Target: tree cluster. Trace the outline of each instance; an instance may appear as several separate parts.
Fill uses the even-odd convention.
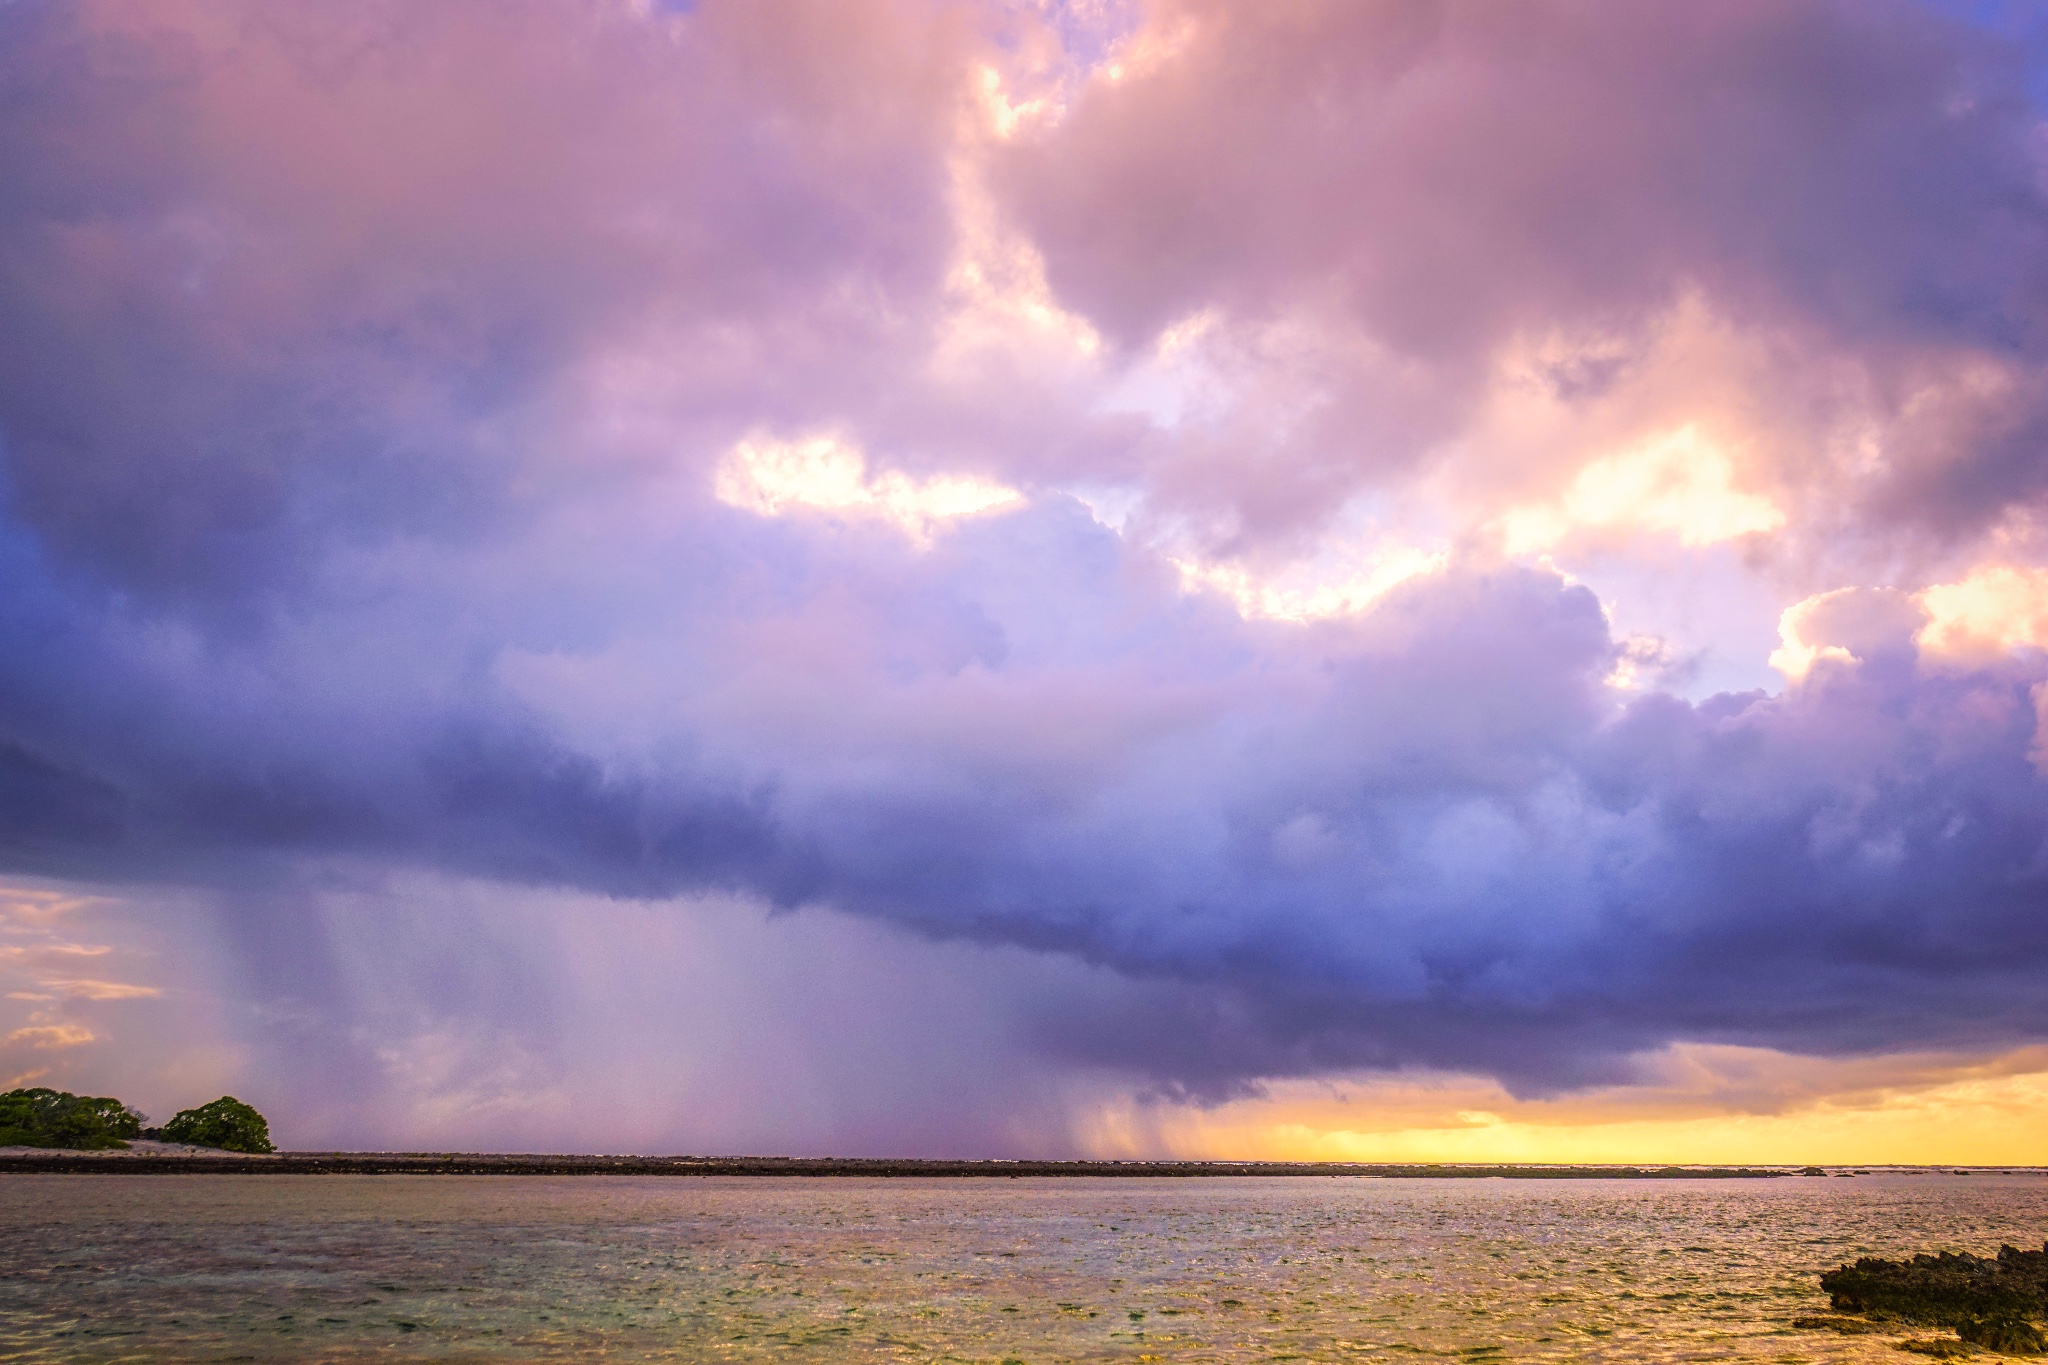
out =
[[[127,1139],[140,1137],[144,1116],[113,1097],[84,1097],[41,1087],[13,1090],[0,1095],[0,1145],[20,1145],[84,1150],[125,1147]]]
[[[271,1153],[274,1149],[264,1117],[253,1107],[229,1095],[197,1108],[181,1111],[154,1133],[160,1140],[246,1153]]]
[[[39,1086],[0,1093],[0,1146],[25,1146],[79,1150],[125,1148],[131,1139],[144,1138],[246,1153],[268,1153],[274,1150],[265,1118],[256,1109],[228,1095],[194,1109],[181,1111],[159,1128],[145,1128],[146,1115],[112,1097],[84,1097]]]

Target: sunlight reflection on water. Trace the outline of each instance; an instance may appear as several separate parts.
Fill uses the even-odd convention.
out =
[[[1902,1361],[1890,1339],[1793,1330],[1792,1317],[1825,1310],[1816,1272],[1857,1255],[2039,1244],[2048,1233],[2048,1177],[2022,1175],[1639,1182],[1367,1179],[1039,1180],[670,1179],[383,1176],[8,1176],[0,1177],[0,1358],[27,1361],[303,1360],[1338,1361],[1431,1355],[1473,1361]]]

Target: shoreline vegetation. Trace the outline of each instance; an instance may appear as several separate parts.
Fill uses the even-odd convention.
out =
[[[0,1153],[0,1173],[466,1175],[887,1178],[1162,1178],[1268,1177],[1643,1180],[1676,1179],[1765,1179],[1869,1174],[1873,1168],[1495,1164],[1415,1164],[1137,1160],[949,1160],[763,1157],[639,1156],[491,1153],[301,1152],[248,1155],[188,1148],[171,1152],[148,1145],[127,1151],[67,1152],[17,1149]],[[1962,1168],[1887,1168],[1888,1173],[1964,1174]]]
[[[159,1128],[146,1127],[147,1115],[115,1098],[82,1096],[43,1087],[13,1089],[0,1095],[0,1149],[19,1149],[32,1155],[47,1151],[102,1153],[130,1151],[132,1142],[145,1141],[158,1153],[170,1147],[194,1147],[249,1156],[274,1152],[266,1120],[256,1109],[229,1095],[196,1108],[181,1111]]]
[[[115,1098],[80,1096],[43,1087],[13,1089],[0,1096],[0,1145],[58,1149],[93,1150],[126,1148],[128,1141],[141,1137],[146,1116]]]

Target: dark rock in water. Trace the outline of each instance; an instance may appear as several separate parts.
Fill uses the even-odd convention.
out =
[[[2019,1318],[2003,1317],[1980,1319],[1959,1325],[1957,1332],[1960,1340],[1998,1352],[2013,1355],[2048,1355],[2048,1340],[2036,1326]]]
[[[1921,1255],[1898,1261],[1867,1257],[1823,1274],[1819,1280],[1836,1311],[1863,1314],[1871,1319],[1954,1328],[1963,1343],[2011,1355],[2048,1355],[2048,1340],[2034,1322],[2048,1316],[2048,1250],[2024,1251],[2004,1245],[1995,1259],[1962,1254]],[[1940,1343],[1917,1343],[1909,1349],[1931,1348]]]
[[[2048,1314],[2048,1251],[2021,1251],[2006,1245],[1995,1259],[1962,1254],[1919,1255],[1903,1262],[1867,1257],[1821,1275],[1820,1282],[1836,1310],[1930,1325],[1952,1326],[1983,1319],[2038,1319]]]

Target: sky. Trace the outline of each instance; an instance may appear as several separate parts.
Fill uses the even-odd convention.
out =
[[[0,0],[0,1081],[119,1095],[157,1116],[233,1092],[291,1148],[1457,1160],[2041,1163],[2048,1139],[2048,18],[1987,0],[1523,0],[449,0]]]

